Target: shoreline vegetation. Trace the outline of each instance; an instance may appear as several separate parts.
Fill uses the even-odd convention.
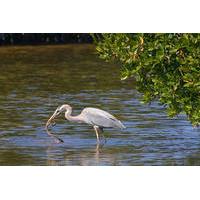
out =
[[[31,45],[49,45],[68,44],[83,44],[92,43],[93,41],[92,36],[88,33],[0,33],[0,47],[2,46]]]

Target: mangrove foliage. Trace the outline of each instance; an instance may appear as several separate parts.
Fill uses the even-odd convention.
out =
[[[143,102],[150,102],[153,100],[158,100],[162,105],[166,106],[167,110],[169,116],[173,117],[181,113],[185,113],[192,124],[196,126],[200,124],[200,34],[175,33],[161,34],[163,33],[155,34],[111,34],[93,35],[97,46],[96,48],[101,58],[107,61],[116,61],[121,64],[122,78],[123,80],[132,76],[136,79],[136,86],[139,92],[143,93]]]

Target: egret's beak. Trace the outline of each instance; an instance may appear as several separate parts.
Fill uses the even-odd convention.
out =
[[[48,127],[51,123],[53,120],[54,119],[62,113],[57,109],[54,113],[49,119],[46,124],[46,128],[48,128]]]

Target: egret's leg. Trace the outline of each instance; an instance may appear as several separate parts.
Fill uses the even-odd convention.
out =
[[[100,143],[99,139],[98,126],[93,126],[96,134],[97,139],[97,143]]]
[[[104,136],[103,129],[102,127],[99,127],[99,131],[100,131],[105,143],[106,143],[106,137]]]

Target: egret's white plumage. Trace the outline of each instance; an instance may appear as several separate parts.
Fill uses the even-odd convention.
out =
[[[117,119],[114,116],[103,110],[95,108],[91,108],[89,107],[84,109],[83,110],[80,115],[83,117],[85,122],[89,124],[94,126],[95,125],[104,128],[120,128],[122,129],[126,127]]]
[[[94,129],[96,133],[97,141],[98,143],[99,141],[99,133],[102,132],[103,132],[103,128],[117,128],[124,129],[125,127],[119,120],[109,113],[103,110],[95,108],[87,107],[89,108],[84,108],[80,114],[76,116],[72,116],[72,107],[66,104],[57,108],[53,115],[51,116],[46,125],[47,130],[48,130],[48,126],[51,124],[51,121],[63,112],[65,112],[65,118],[70,121],[81,123],[86,123],[93,126]],[[50,134],[49,135],[56,137],[54,135]],[[56,138],[60,141],[63,141],[58,138]]]

